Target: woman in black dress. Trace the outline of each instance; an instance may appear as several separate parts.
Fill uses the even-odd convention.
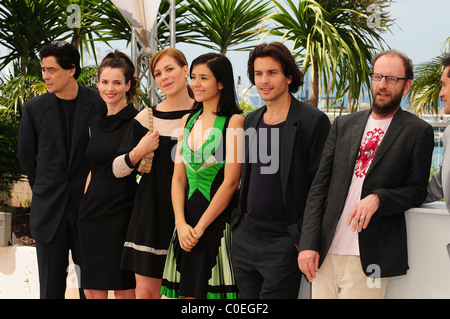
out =
[[[150,68],[157,85],[165,96],[165,100],[155,106],[150,107],[153,114],[153,133],[149,133],[149,109],[144,109],[137,115],[124,139],[118,156],[114,162],[114,174],[118,177],[126,176],[134,171],[145,154],[154,151],[153,164],[150,172],[142,174],[138,185],[134,207],[125,242],[122,261],[122,268],[134,272],[136,279],[136,298],[161,298],[160,291],[163,270],[170,240],[172,236],[174,227],[174,217],[171,200],[171,182],[174,164],[172,156],[176,147],[177,133],[182,116],[190,112],[194,103],[193,96],[187,81],[188,69],[186,58],[182,52],[172,47],[155,53],[150,62]]]
[[[115,178],[112,171],[112,163],[117,153],[122,138],[129,128],[130,124],[138,112],[131,103],[127,104],[126,99],[131,100],[136,92],[137,81],[134,77],[134,66],[130,59],[123,53],[116,51],[104,57],[98,71],[98,89],[107,106],[107,112],[93,118],[90,123],[90,133],[91,137],[86,152],[91,170],[87,179],[85,193],[81,203],[78,221],[78,225],[81,249],[81,285],[87,298],[107,298],[109,290],[114,290],[115,298],[134,298],[135,279],[132,272],[120,270],[120,264],[125,237],[133,206],[136,187],[136,177],[134,173],[122,179]]]

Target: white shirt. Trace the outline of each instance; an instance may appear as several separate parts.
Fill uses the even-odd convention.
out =
[[[363,183],[369,167],[388,128],[393,118],[379,120],[375,119],[370,115],[365,128],[355,165],[354,172],[342,214],[341,214],[333,240],[330,248],[329,253],[341,255],[359,255],[358,231],[351,231],[352,224],[347,225],[347,220],[350,212],[356,203],[360,201]]]

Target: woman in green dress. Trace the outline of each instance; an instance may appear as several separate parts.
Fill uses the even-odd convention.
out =
[[[193,61],[190,69],[191,85],[195,95],[196,102],[192,113],[183,117],[180,124],[182,130],[178,141],[172,183],[172,201],[174,212],[176,230],[169,248],[164,271],[161,293],[170,298],[197,298],[234,299],[240,297],[234,279],[231,261],[231,234],[230,223],[231,211],[237,206],[237,189],[240,177],[244,119],[238,106],[234,87],[233,70],[230,62],[224,55],[209,53],[200,56]]]

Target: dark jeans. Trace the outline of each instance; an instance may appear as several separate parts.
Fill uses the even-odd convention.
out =
[[[36,240],[36,247],[39,273],[40,295],[40,299],[64,299],[65,295],[69,261],[69,251],[71,252],[75,270],[80,268],[79,252],[80,248],[77,230],[77,210],[69,204],[60,222],[60,224],[52,241],[47,243]],[[82,291],[80,288],[80,297],[85,298]]]
[[[289,236],[274,237],[258,235],[247,229],[246,226],[241,224],[234,230],[232,238],[232,259],[235,278],[238,288],[243,299],[294,299],[298,298],[301,278],[301,274],[297,262],[297,251],[295,245]]]

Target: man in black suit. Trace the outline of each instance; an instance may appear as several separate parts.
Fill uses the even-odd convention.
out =
[[[433,130],[431,126],[411,113],[402,110],[400,106],[402,98],[409,90],[413,76],[412,61],[399,51],[389,50],[376,55],[372,62],[371,85],[373,104],[371,109],[336,118],[324,148],[319,167],[307,200],[299,248],[298,264],[301,270],[312,283],[312,298],[384,298],[389,277],[406,274],[408,268],[406,226],[404,212],[413,207],[421,205],[427,195],[427,187],[434,144]]]
[[[278,42],[268,44],[258,45],[250,54],[248,64],[248,73],[251,83],[255,85],[262,99],[266,102],[265,106],[247,115],[244,123],[245,135],[245,158],[242,168],[239,207],[234,213],[232,223],[233,231],[232,256],[237,286],[243,298],[298,298],[301,275],[297,265],[297,252],[296,245],[299,241],[301,222],[308,191],[315,175],[326,138],[331,127],[327,115],[311,105],[299,101],[292,96],[302,84],[303,75],[296,64],[294,57],[284,45]]]
[[[103,111],[105,106],[97,91],[79,85],[76,80],[81,72],[79,52],[73,45],[63,42],[56,42],[45,46],[39,51],[42,62],[43,78],[49,92],[25,102],[19,132],[19,160],[32,188],[32,198],[30,222],[32,234],[36,242],[41,298],[64,298],[65,294],[69,249],[71,252],[75,267],[79,266],[79,249],[77,229],[76,225],[79,205],[89,170],[85,152],[89,139],[88,123],[92,116]]]

